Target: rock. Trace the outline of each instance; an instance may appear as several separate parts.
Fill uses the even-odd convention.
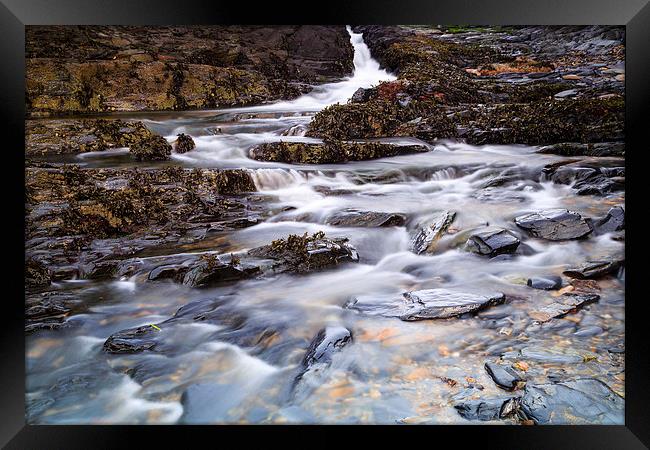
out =
[[[592,228],[582,216],[576,212],[560,209],[551,209],[523,215],[515,218],[515,224],[529,232],[532,236],[554,241],[561,240],[576,239],[584,237],[592,232]]]
[[[428,253],[432,253],[435,249],[436,243],[454,221],[456,214],[455,212],[448,211],[444,211],[429,225],[420,229],[411,241],[411,248],[413,252],[417,254]]]
[[[207,254],[202,257],[200,261],[188,268],[183,278],[183,284],[193,287],[212,285],[224,282],[234,281],[248,278],[260,272],[260,267],[246,262],[242,263],[238,257],[231,257],[228,261],[224,261],[225,257]]]
[[[526,416],[537,424],[567,424],[576,425],[581,424],[620,425],[624,424],[624,399],[609,388],[604,382],[591,378],[585,378],[568,381],[538,385],[527,385],[521,400],[521,409]]]
[[[173,149],[177,153],[185,153],[194,149],[195,145],[194,141],[191,136],[181,133],[177,135],[177,139],[174,143]]]
[[[96,261],[80,265],[79,270],[80,277],[84,279],[110,279],[116,274],[119,263],[117,260],[105,260],[101,261]]]
[[[538,277],[532,277],[527,280],[527,285],[532,288],[546,290],[554,290],[558,289],[562,287],[562,278],[558,276],[554,276],[550,276]]]
[[[57,329],[65,326],[65,319],[73,312],[80,312],[86,310],[82,300],[77,295],[53,291],[25,296],[25,332],[29,333],[40,330],[48,330]]]
[[[601,234],[623,230],[625,227],[625,212],[623,208],[616,206],[609,210],[606,216],[594,222],[593,225],[596,234]]]
[[[34,259],[28,259],[25,263],[25,282],[26,286],[40,287],[49,285],[51,282],[51,278],[49,270],[41,263]]]
[[[519,388],[525,381],[513,370],[511,368],[490,362],[485,362],[485,368],[487,372],[496,384],[500,387],[506,390],[513,390]]]
[[[178,264],[172,264],[170,265],[165,265],[159,266],[155,268],[150,272],[148,276],[148,280],[153,281],[163,279],[173,279],[177,281],[182,281],[185,275],[189,269],[189,267],[184,265]]]
[[[588,326],[586,327],[582,327],[575,332],[573,336],[583,337],[587,337],[596,336],[602,334],[604,331],[601,327],[597,326]]]
[[[104,351],[108,353],[118,354],[129,353],[136,353],[148,350],[153,350],[156,345],[154,337],[157,330],[149,325],[139,327],[120,331],[111,335],[105,342],[103,346]]]
[[[571,97],[577,95],[578,91],[575,89],[569,89],[571,90],[566,90],[558,93],[553,97],[557,98],[562,98]]]
[[[601,296],[594,294],[580,294],[566,293],[561,297],[560,301],[552,303],[538,310],[533,311],[529,314],[533,319],[539,322],[546,322],[554,318],[562,317],[571,312],[582,308],[584,305],[598,301]]]
[[[166,160],[170,159],[172,147],[162,136],[155,135],[150,138],[142,140],[130,146],[130,151],[134,156],[137,161],[147,161]]]
[[[276,273],[288,271],[299,273],[304,273],[331,267],[346,262],[358,262],[358,255],[355,248],[347,243],[347,239],[330,239],[325,237],[324,233],[320,232],[309,237],[306,232],[303,236],[291,235],[286,238],[274,241],[269,245],[253,249],[248,252],[249,256],[273,260],[270,270]]]
[[[333,354],[339,351],[343,347],[352,341],[352,333],[347,329],[340,326],[330,326],[321,329],[312,341],[301,363],[303,367],[307,370],[315,364],[325,364],[331,362]]]
[[[410,321],[432,319],[442,319],[459,316],[466,313],[476,312],[491,306],[505,302],[505,296],[500,293],[485,295],[480,295],[469,293],[452,291],[445,289],[428,289],[426,290],[414,291],[403,294],[405,299],[404,306],[404,311],[399,316],[401,320]]]
[[[471,400],[466,401],[454,405],[454,407],[463,418],[470,420],[489,421],[501,419],[508,417],[514,414],[518,407],[518,398],[487,398],[489,399]]]
[[[579,267],[563,271],[563,274],[573,278],[584,279],[594,279],[618,272],[618,271],[622,264],[622,261],[589,261]]]
[[[371,97],[371,95],[373,91],[370,89],[358,88],[354,93],[350,99],[349,102],[354,103],[363,103],[368,101]]]
[[[504,229],[493,229],[474,234],[470,236],[466,244],[469,251],[482,255],[491,257],[502,254],[515,252],[521,241],[509,231]]]
[[[541,147],[538,151],[538,153],[553,154],[564,156],[594,156],[598,157],[617,156],[625,156],[625,142],[611,142],[609,143],[560,143]]]
[[[344,163],[350,161],[358,161],[375,159],[428,151],[424,145],[399,145],[376,142],[357,142],[327,141],[323,143],[286,142],[285,141],[260,144],[249,151],[249,157],[256,160],[297,164],[323,164]]]
[[[379,227],[402,226],[406,223],[406,217],[401,214],[366,211],[346,210],[335,214],[326,220],[326,224],[337,226],[362,227]]]

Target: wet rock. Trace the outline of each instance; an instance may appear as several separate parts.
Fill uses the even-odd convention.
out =
[[[325,237],[324,233],[320,232],[309,237],[306,232],[303,236],[291,235],[286,238],[274,241],[269,245],[253,249],[248,252],[249,256],[273,260],[271,270],[276,273],[288,271],[299,273],[304,273],[331,267],[342,263],[358,261],[358,255],[354,247],[347,243],[347,239],[330,239]]]
[[[539,322],[547,322],[552,319],[562,317],[583,307],[587,304],[595,302],[599,300],[600,296],[595,294],[583,294],[565,293],[559,300],[530,313],[530,316],[535,320]]]
[[[25,283],[27,286],[40,287],[49,285],[51,282],[51,278],[49,270],[41,263],[34,259],[28,259],[25,263]]]
[[[413,252],[417,254],[428,253],[432,253],[435,249],[436,243],[454,221],[456,214],[455,212],[448,211],[444,211],[431,222],[428,226],[421,228],[413,238],[411,242],[411,248]]]
[[[515,218],[515,224],[529,232],[532,236],[554,241],[561,240],[576,239],[584,237],[592,232],[592,228],[582,216],[576,212],[560,209],[551,209],[523,215]]]
[[[376,142],[357,142],[327,141],[321,144],[297,142],[276,142],[262,144],[252,148],[249,152],[249,157],[256,160],[300,164],[321,164],[344,163],[350,161],[358,161],[389,157],[428,151],[427,147],[420,145],[399,145]]]
[[[333,355],[346,345],[352,342],[352,333],[347,329],[340,326],[330,326],[321,329],[312,341],[301,363],[303,367],[307,370],[315,364],[325,364],[330,362]]]
[[[582,265],[582,266],[564,271],[563,274],[573,278],[584,279],[593,279],[602,277],[611,274],[617,273],[622,264],[622,261],[589,261]]]
[[[130,146],[130,151],[134,156],[137,161],[149,161],[166,160],[170,159],[172,147],[162,136],[155,135],[147,139],[144,139]]]
[[[554,290],[558,289],[562,287],[562,278],[558,276],[554,276],[550,276],[536,277],[529,278],[527,281],[527,285],[535,289],[550,290]]]
[[[521,241],[509,231],[504,229],[492,229],[474,234],[470,236],[466,244],[467,249],[471,252],[490,257],[506,253],[511,253],[515,252]]]
[[[106,260],[104,261],[96,261],[80,265],[79,270],[81,278],[88,279],[111,279],[117,272],[119,261],[115,260]]]
[[[521,400],[521,409],[526,416],[537,424],[599,424],[622,425],[624,421],[624,399],[609,388],[605,383],[593,378],[585,378],[555,383],[536,385],[527,385]]]
[[[154,349],[156,345],[155,334],[158,331],[149,325],[139,327],[120,331],[111,335],[103,345],[103,350],[108,353],[116,354],[135,353]]]
[[[487,398],[489,399],[470,400],[455,404],[454,407],[462,417],[469,420],[490,421],[506,418],[514,414],[518,406],[518,399],[514,398]]]
[[[193,287],[212,285],[219,283],[239,280],[251,277],[260,271],[259,266],[247,263],[243,263],[236,257],[230,259],[230,261],[223,261],[220,257],[212,255],[204,255],[201,261],[188,268],[183,278],[183,284]]]
[[[171,264],[169,265],[165,265],[159,266],[155,268],[150,272],[148,276],[148,280],[153,281],[163,279],[173,279],[177,281],[182,281],[189,268],[188,266],[179,264]]]
[[[25,332],[29,333],[40,330],[48,330],[57,329],[63,327],[68,316],[73,312],[80,312],[84,310],[83,301],[76,295],[67,293],[55,292],[43,292],[43,293],[25,296]]]
[[[102,151],[113,148],[128,147],[142,140],[149,139],[155,135],[141,121],[130,121],[115,119],[85,119],[81,120],[67,119],[49,119],[43,120],[35,119],[26,121],[25,140],[25,153],[30,156],[56,154],[63,154]]]
[[[185,153],[194,149],[195,145],[194,141],[191,136],[187,135],[183,133],[177,134],[177,138],[174,143],[173,148],[176,153]]]
[[[625,227],[625,212],[623,208],[616,206],[609,210],[606,216],[594,222],[593,226],[597,234],[601,234],[623,230]]]
[[[561,98],[570,97],[577,95],[578,91],[575,89],[569,89],[571,90],[566,90],[558,93],[553,97],[557,98]]]
[[[587,337],[596,336],[602,334],[604,331],[601,327],[597,326],[585,326],[587,327],[582,327],[575,332],[573,336],[583,337]]]
[[[511,368],[490,362],[485,362],[485,368],[488,374],[498,386],[506,390],[513,390],[519,388],[525,381],[513,370]]]
[[[561,143],[544,146],[539,149],[538,153],[553,154],[564,156],[594,156],[598,157],[615,156],[625,156],[625,146],[624,142],[612,142],[610,143]]]
[[[409,321],[433,319],[442,319],[459,316],[468,313],[476,312],[491,306],[505,302],[505,296],[499,293],[484,295],[453,291],[445,289],[427,289],[429,290],[414,291],[403,294],[404,300],[404,309],[399,318],[402,320]]]
[[[406,218],[403,214],[366,211],[346,210],[329,217],[326,221],[327,224],[337,226],[362,227],[379,227],[402,226],[406,223]]]
[[[373,91],[369,89],[360,88],[356,90],[352,96],[349,101],[353,103],[363,103],[368,101],[371,97],[371,95]]]

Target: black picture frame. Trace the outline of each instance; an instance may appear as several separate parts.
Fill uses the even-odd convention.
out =
[[[301,427],[164,426],[148,427],[126,426],[33,426],[25,424],[24,403],[25,379],[24,306],[23,265],[17,262],[23,253],[24,199],[18,194],[24,187],[24,155],[18,150],[24,147],[25,90],[24,25],[86,24],[155,25],[186,24],[315,24],[379,24],[406,23],[518,25],[568,24],[573,25],[602,24],[626,26],[626,147],[632,149],[626,158],[627,184],[636,183],[642,175],[642,165],[635,163],[647,148],[647,127],[642,114],[650,103],[650,5],[647,0],[484,0],[475,2],[451,0],[425,2],[416,0],[334,1],[311,3],[270,2],[266,3],[189,0],[144,0],[133,2],[126,0],[0,0],[0,67],[0,103],[5,184],[4,199],[6,231],[4,245],[13,244],[6,258],[0,353],[0,385],[1,395],[0,444],[10,448],[103,448],[128,447],[138,438],[153,448],[177,435],[187,443],[215,445],[226,442],[226,434],[245,435],[247,442],[251,436],[271,434],[280,444],[297,443],[305,445],[323,440],[334,444],[329,426]],[[551,426],[547,427],[495,426],[468,426],[461,429],[447,426],[368,427],[335,427],[337,431],[370,431],[373,437],[383,439],[388,433],[409,442],[416,436],[440,445],[448,437],[455,447],[467,444],[503,448],[566,448],[579,449],[646,448],[650,445],[649,348],[645,329],[647,319],[643,309],[647,299],[634,295],[643,293],[642,268],[634,264],[634,257],[643,254],[640,219],[628,219],[643,214],[643,189],[626,186],[627,222],[626,257],[633,262],[626,265],[626,345],[625,426]]]

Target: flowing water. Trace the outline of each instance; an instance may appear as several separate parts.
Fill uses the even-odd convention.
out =
[[[322,85],[296,100],[248,108],[194,112],[152,113],[136,117],[171,141],[180,131],[192,135],[198,147],[183,155],[175,154],[171,163],[147,163],[153,166],[248,167],[261,194],[268,198],[269,210],[281,211],[261,224],[201,241],[203,250],[225,246],[230,251],[249,249],[289,235],[323,230],[329,237],[347,237],[360,254],[360,263],[302,276],[287,274],[208,289],[194,289],[169,282],[146,283],[137,278],[104,282],[77,280],[59,282],[57,288],[77,295],[90,305],[86,313],[70,317],[72,328],[34,333],[27,338],[27,389],[28,419],[35,423],[466,423],[452,407],[455,400],[500,395],[483,368],[484,361],[523,350],[532,362],[531,376],[543,377],[548,371],[596,377],[622,390],[610,365],[578,363],[571,356],[595,353],[622,342],[624,319],[623,280],[603,281],[600,301],[575,316],[583,320],[558,320],[546,327],[533,324],[527,312],[553,298],[549,293],[524,286],[529,276],[556,274],[587,259],[606,258],[621,252],[624,245],[607,234],[580,241],[552,242],[529,238],[512,223],[515,216],[544,208],[568,208],[590,217],[602,217],[612,205],[624,205],[623,193],[605,197],[577,196],[570,185],[555,184],[540,175],[542,167],[563,158],[535,153],[536,148],[520,146],[473,146],[455,143],[426,144],[430,152],[371,161],[335,165],[301,166],[253,161],[245,155],[254,144],[279,140],[317,142],[303,134],[314,113],[333,103],[346,101],[357,89],[395,78],[373,61],[361,35],[350,32],[354,51],[355,74],[339,82]],[[472,317],[438,321],[407,322],[343,308],[351,297],[362,295],[379,299],[413,289],[444,287],[479,292],[504,292],[510,301]],[[342,325],[352,331],[353,341],[295,395],[288,394],[307,346],[318,330],[327,325]],[[527,250],[524,255],[489,260],[462,250],[469,231],[488,225],[508,228],[520,237]],[[162,322],[158,341],[164,343],[159,351],[128,355],[109,355],[101,351],[106,337],[122,329]],[[440,241],[436,255],[417,255],[409,250],[415,228],[445,209],[458,212],[451,232]],[[330,216],[345,209],[402,213],[409,218],[405,227],[353,228],[324,225]],[[119,150],[57,158],[93,167],[134,166],[127,151]],[[218,320],[207,323],[181,319],[165,324],[182,307],[191,310],[213,309]],[[596,336],[575,336],[575,330],[586,325],[600,326],[604,331]],[[623,165],[622,160],[600,158],[599,164]],[[425,143],[407,138],[384,140],[399,143]],[[181,246],[165,250],[168,255],[189,251]],[[505,184],[491,182],[500,177],[508,180]],[[482,390],[466,386],[480,383]]]

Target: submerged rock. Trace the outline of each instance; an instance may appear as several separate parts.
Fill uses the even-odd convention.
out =
[[[437,217],[427,226],[421,228],[413,238],[411,242],[411,248],[413,252],[417,254],[427,253],[431,253],[434,251],[437,242],[447,230],[455,218],[456,213],[451,211],[445,211]]]
[[[559,301],[552,303],[530,313],[530,316],[535,320],[539,322],[546,322],[554,318],[562,317],[573,311],[575,311],[583,307],[584,305],[598,301],[601,296],[594,294],[580,294],[566,293],[561,297]]]
[[[562,287],[562,278],[558,276],[554,276],[550,276],[538,277],[532,277],[527,280],[527,285],[535,289],[549,290],[553,290],[558,289]]]
[[[584,279],[594,279],[618,272],[618,271],[622,264],[621,261],[589,261],[579,267],[563,271],[563,274],[573,278]]]
[[[442,319],[459,316],[463,314],[475,312],[504,302],[506,297],[500,293],[485,295],[480,295],[469,293],[453,291],[445,289],[428,289],[426,290],[408,292],[403,294],[405,301],[404,310],[399,316],[401,320],[410,321],[432,319]]]
[[[509,231],[504,229],[494,229],[477,233],[470,236],[466,244],[468,250],[474,253],[490,257],[506,253],[512,253],[516,251],[521,241]]]
[[[515,218],[515,224],[529,232],[532,236],[555,241],[581,238],[592,232],[592,228],[582,216],[576,212],[560,209],[551,209],[523,215]]]
[[[195,145],[194,141],[191,136],[187,135],[183,133],[177,134],[177,139],[174,143],[173,148],[176,153],[185,153],[194,149]]]
[[[406,223],[406,218],[403,214],[367,211],[346,210],[335,214],[326,220],[326,224],[337,226],[360,227],[379,227],[402,226]]]
[[[521,400],[521,409],[526,416],[537,424],[613,424],[622,425],[624,421],[624,399],[609,388],[605,383],[593,378],[585,378],[555,383],[536,385],[527,385]]]
[[[506,390],[513,390],[519,388],[525,382],[513,369],[491,362],[485,362],[485,368],[488,374],[498,386]]]
[[[260,144],[249,151],[249,157],[256,160],[300,164],[321,164],[344,163],[350,161],[360,161],[401,155],[428,151],[427,147],[420,145],[399,145],[376,142],[357,142],[327,141],[321,144],[297,142],[277,142]]]
[[[130,151],[134,156],[137,161],[147,161],[166,160],[170,159],[172,148],[172,146],[161,136],[156,135],[142,140],[130,146]]]

